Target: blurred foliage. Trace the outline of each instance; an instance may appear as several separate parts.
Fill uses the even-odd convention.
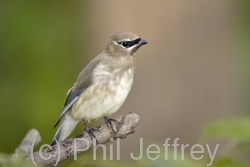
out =
[[[30,162],[25,161],[22,155],[20,154],[19,156],[15,157],[11,157],[10,155],[2,153],[0,153],[0,164],[1,166],[10,167],[34,167],[34,164]],[[38,165],[37,167],[39,167]]]
[[[228,142],[223,147],[221,155],[216,156],[213,164],[212,167],[246,167],[250,166],[249,155],[250,157],[250,146],[249,148],[250,140],[250,118],[248,115],[247,117],[237,118],[230,118],[218,120],[210,123],[205,127],[203,138],[207,140],[205,141],[221,138],[219,139],[224,139]]]
[[[240,17],[236,19],[240,19],[240,27],[238,35],[239,35],[241,41],[240,43],[239,50],[241,51],[240,55],[242,59],[243,57],[244,66],[245,70],[244,71],[247,83],[248,90],[247,88],[244,93],[246,93],[247,98],[246,104],[248,104],[250,108],[249,102],[250,98],[250,86],[249,88],[250,82],[250,55],[249,57],[250,51],[250,9],[250,1],[248,0],[240,0],[237,4],[239,8],[238,12],[240,13]],[[250,110],[249,111],[250,113]]]
[[[218,121],[213,122],[207,125],[207,126],[204,132],[204,136],[207,137],[211,138],[212,137],[220,137],[231,138],[236,141],[245,142],[250,141],[250,117],[245,117],[241,118],[228,118],[222,119]]]
[[[83,25],[85,16],[81,13],[84,5],[81,1],[73,3],[69,1],[64,3],[52,1],[0,1],[0,55],[0,103],[0,127],[6,127],[1,129],[1,136],[9,136],[0,138],[0,145],[1,151],[8,152],[12,152],[22,139],[28,130],[34,127],[38,129],[42,136],[45,143],[49,143],[55,132],[53,126],[63,106],[63,101],[65,100],[67,91],[71,86],[84,63],[86,57],[82,56],[84,48],[79,45],[84,37],[85,33]]]

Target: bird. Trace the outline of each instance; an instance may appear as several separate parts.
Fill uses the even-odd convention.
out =
[[[94,132],[97,128],[90,128],[86,123],[103,117],[108,127],[113,129],[111,121],[119,122],[114,119],[107,117],[118,111],[126,99],[132,87],[135,70],[135,53],[140,47],[148,43],[146,40],[142,39],[137,35],[128,31],[122,31],[112,35],[104,50],[87,65],[79,74],[76,81],[73,85],[73,87],[69,89],[63,109],[54,127],[54,128],[61,122],[50,145],[54,145],[58,142],[64,141],[72,133],[76,126],[81,121],[83,121],[85,129],[92,139],[96,138]]]

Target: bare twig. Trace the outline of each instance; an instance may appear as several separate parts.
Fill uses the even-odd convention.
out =
[[[34,149],[32,148],[32,144],[34,141],[34,146],[36,146],[42,141],[41,137],[39,133],[36,129],[31,129],[26,135],[22,141],[18,148],[15,149],[15,153],[11,156],[14,157],[18,156],[18,154],[22,154],[27,155],[31,153],[31,149]]]
[[[67,139],[66,141],[58,143],[50,148],[47,148],[29,155],[27,156],[26,160],[31,161],[35,164],[39,164],[45,166],[57,165],[57,163],[62,161],[66,159],[77,155],[78,154],[82,153],[96,146],[96,141],[91,139],[86,131],[83,132],[83,133],[73,138]],[[99,129],[99,130],[94,132],[96,137],[99,144],[103,144],[117,139],[118,138],[122,138],[122,139],[126,138],[126,136],[132,133],[134,133],[135,129],[135,128],[138,124],[140,117],[135,113],[127,113],[127,114],[120,116],[116,118],[114,118],[122,123],[117,126],[119,124],[112,126],[116,129],[114,134],[104,123]],[[109,139],[113,138],[113,140]]]

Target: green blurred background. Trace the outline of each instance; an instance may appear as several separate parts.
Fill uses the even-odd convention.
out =
[[[80,11],[84,10],[79,3],[64,3],[31,1],[29,2],[13,2],[7,1],[1,3],[1,84],[1,118],[2,136],[8,135],[9,137],[1,139],[1,150],[8,152],[12,152],[15,145],[16,147],[29,128],[34,127],[38,129],[43,137],[44,141],[48,141],[53,133],[52,125],[60,111],[64,102],[67,90],[71,86],[82,67],[86,57],[79,54],[85,52],[85,45],[80,46],[79,42],[85,40],[84,34],[86,33],[83,23],[85,15]]]
[[[204,132],[204,127],[211,122],[225,118],[240,118],[249,116],[250,80],[250,1],[244,0],[235,1],[231,0],[215,0],[207,1],[187,0],[128,1],[124,2],[111,0],[105,1],[63,1],[0,1],[0,125],[1,129],[0,152],[12,153],[19,144],[29,129],[34,128],[38,129],[41,134],[43,140],[42,144],[50,142],[56,130],[52,128],[62,109],[68,89],[73,85],[78,74],[87,64],[91,60],[103,50],[110,36],[119,31],[130,30],[150,42],[137,52],[137,66],[134,85],[128,98],[121,110],[114,115],[119,115],[132,111],[138,113],[141,118],[140,123],[135,134],[122,141],[123,148],[122,161],[130,161],[128,153],[139,149],[139,145],[135,147],[132,143],[139,142],[139,138],[162,143],[167,138],[180,138],[182,143],[194,144],[200,141]],[[81,133],[83,126],[79,124],[74,134]],[[72,165],[72,159],[62,164],[62,166]],[[104,120],[101,120],[95,124],[101,124]],[[223,133],[223,129],[216,134]],[[249,129],[245,133],[250,134]],[[223,146],[224,141],[220,141]]]

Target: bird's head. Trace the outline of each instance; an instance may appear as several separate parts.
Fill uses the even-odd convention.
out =
[[[126,31],[122,31],[124,32],[119,32],[111,36],[110,40],[107,45],[106,50],[110,55],[117,56],[124,56],[128,55],[133,56],[136,51],[143,45],[147,44],[147,41],[142,39],[137,35],[133,33]]]

